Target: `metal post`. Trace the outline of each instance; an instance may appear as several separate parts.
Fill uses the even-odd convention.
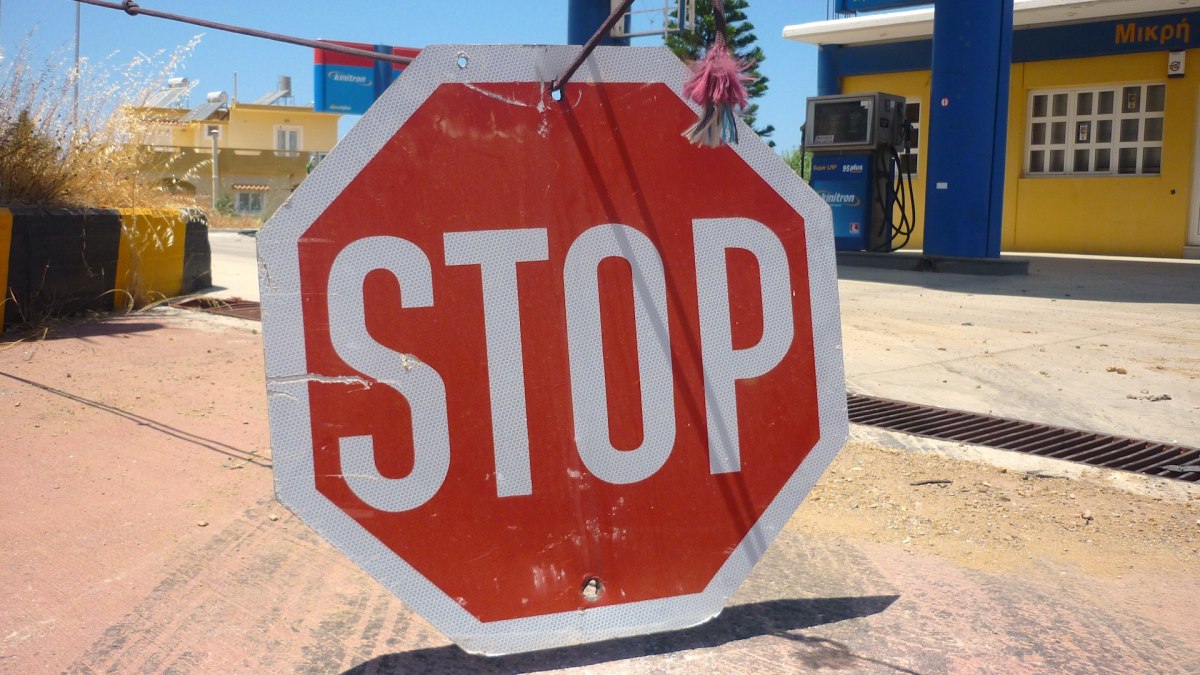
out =
[[[81,18],[81,5],[77,3],[75,7],[75,31],[74,46],[73,99],[72,122],[72,134],[78,134],[78,117],[79,95],[80,65],[80,40]]]
[[[211,128],[208,132],[211,140],[212,164],[211,162],[212,198],[212,210],[215,215],[218,210],[219,175],[218,156],[218,143],[219,129],[215,128]]]

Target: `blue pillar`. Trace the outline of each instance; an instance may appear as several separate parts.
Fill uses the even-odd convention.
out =
[[[971,3],[958,0],[936,0],[935,6],[926,190],[924,251],[926,255],[998,258],[1000,253],[1009,85],[1010,77],[1013,0],[979,0]]]
[[[839,61],[841,45],[819,45],[818,50],[817,79],[818,96],[830,95],[836,95],[841,93],[840,72]]]
[[[392,63],[387,61],[377,60],[374,63],[374,87],[375,91],[374,95],[376,100],[385,92],[392,82]],[[392,47],[388,45],[377,45],[372,48],[377,53],[388,54],[392,54]]]
[[[568,0],[568,18],[567,43],[573,45],[584,45],[609,16],[612,10],[611,5],[611,0]],[[629,46],[629,38],[615,39],[610,36],[605,36],[598,44],[604,46]],[[630,25],[627,16],[625,21],[626,29]]]

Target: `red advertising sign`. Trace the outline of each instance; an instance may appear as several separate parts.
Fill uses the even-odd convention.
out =
[[[685,627],[715,616],[842,445],[847,433],[831,224],[828,207],[752,132],[738,147],[700,148],[681,137],[698,112],[679,96],[687,70],[668,50],[600,49],[555,100],[546,84],[569,62],[577,47],[428,47],[258,235],[272,440],[278,496],[287,506],[467,650],[493,653],[529,650]]]

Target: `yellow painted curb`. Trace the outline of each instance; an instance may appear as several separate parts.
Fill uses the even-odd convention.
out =
[[[122,225],[115,279],[114,307],[118,309],[129,308],[131,303],[138,307],[178,295],[182,291],[186,229],[186,222],[180,211],[164,209],[119,209]]]

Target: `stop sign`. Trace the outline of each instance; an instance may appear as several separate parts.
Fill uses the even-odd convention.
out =
[[[698,112],[679,95],[688,71],[667,49],[600,48],[556,98],[547,87],[577,53],[578,47],[427,47],[259,233],[260,284],[276,490],[280,501],[466,650],[487,653],[524,651],[686,627],[715,616],[825,469],[847,436],[832,228],[828,207],[752,132],[737,147],[700,148],[681,137]]]

